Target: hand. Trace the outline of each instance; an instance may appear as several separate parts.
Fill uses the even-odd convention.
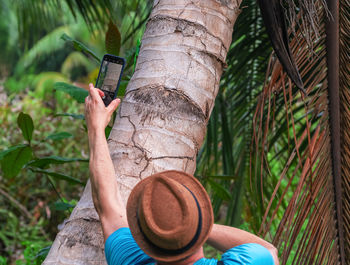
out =
[[[88,131],[104,131],[109,122],[114,111],[116,110],[120,103],[120,99],[114,99],[106,108],[101,98],[105,95],[102,91],[96,88],[91,84],[89,84],[89,96],[86,97],[85,102],[85,117],[87,125]]]

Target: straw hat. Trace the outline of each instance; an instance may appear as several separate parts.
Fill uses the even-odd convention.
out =
[[[203,187],[196,178],[186,173],[178,171],[165,171],[151,176],[141,181],[135,186],[130,195],[127,204],[127,217],[131,232],[135,240],[142,250],[147,254],[158,261],[169,262],[181,260],[191,255],[202,246],[207,239],[211,230],[213,223],[213,215],[211,203],[208,195]]]

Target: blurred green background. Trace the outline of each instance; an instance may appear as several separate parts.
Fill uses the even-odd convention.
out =
[[[41,264],[58,230],[59,226],[70,214],[80,195],[88,177],[88,150],[85,123],[83,119],[83,104],[79,103],[87,91],[78,88],[96,80],[100,64],[99,60],[107,52],[127,58],[127,65],[121,85],[120,96],[122,96],[133,69],[135,58],[151,7],[148,1],[111,1],[107,0],[95,1],[22,0],[18,1],[1,0],[0,41],[0,160],[1,164],[0,179],[0,264]],[[72,96],[64,92],[68,90]]]

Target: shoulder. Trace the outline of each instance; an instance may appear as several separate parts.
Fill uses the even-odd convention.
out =
[[[127,241],[131,241],[132,240],[132,236],[129,228],[119,228],[119,229],[115,231],[106,239],[105,246],[105,254],[107,261],[111,260],[115,255],[116,257],[116,253],[119,249],[119,245],[122,243],[127,243],[128,245]]]
[[[129,228],[125,227],[120,228],[111,234],[107,239],[105,243],[105,253],[106,259],[108,264],[118,265],[122,264],[124,265],[145,264],[155,264],[155,261],[143,252],[136,243],[133,238]]]
[[[105,247],[109,246],[113,244],[117,241],[122,240],[125,238],[132,238],[131,232],[129,228],[127,227],[123,227],[116,230],[108,236],[108,237],[105,242]]]
[[[225,252],[222,256],[222,260],[224,264],[231,265],[238,265],[242,264],[250,265],[248,264],[255,265],[274,265],[273,257],[269,251],[264,247],[259,244],[251,243],[247,243],[249,244],[244,244],[230,249]]]

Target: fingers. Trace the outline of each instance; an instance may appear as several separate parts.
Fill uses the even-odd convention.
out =
[[[89,87],[89,96],[85,98],[85,105],[89,104],[91,100],[96,101],[94,102],[99,101],[102,103],[102,99],[100,99],[105,97],[105,93],[99,89],[94,87],[90,82]],[[120,99],[116,98],[118,99],[113,100],[106,108],[107,112],[111,114],[116,110],[120,103]]]
[[[97,90],[99,94],[102,99],[105,98],[105,95],[103,91],[97,88]]]
[[[89,94],[92,99],[95,100],[99,101],[100,97],[101,98],[99,93],[98,90],[99,89],[94,88],[93,84],[91,82],[89,85]],[[102,90],[101,92],[103,93]]]
[[[107,111],[110,113],[112,113],[116,110],[120,103],[121,102],[119,98],[114,99],[107,107]]]

